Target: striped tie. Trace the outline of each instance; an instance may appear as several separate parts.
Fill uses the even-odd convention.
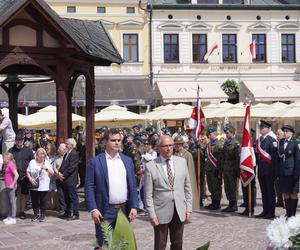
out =
[[[173,188],[174,184],[174,177],[172,173],[171,167],[169,162],[170,160],[171,159],[166,159],[167,172],[168,178],[169,183],[171,188]]]

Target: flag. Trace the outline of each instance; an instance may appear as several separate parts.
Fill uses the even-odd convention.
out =
[[[200,88],[198,84],[197,95],[197,100],[196,105],[193,109],[192,113],[188,122],[189,128],[194,129],[195,129],[195,135],[198,141],[199,140],[200,140],[201,133],[203,130],[205,126],[205,118],[204,113],[202,108],[200,99],[199,94]]]
[[[214,43],[214,44],[210,50],[206,53],[204,57],[204,61],[207,61],[209,57],[218,47],[217,43]]]
[[[243,185],[245,187],[250,183],[253,178],[255,178],[255,174],[254,167],[256,164],[255,156],[253,146],[251,135],[250,126],[250,105],[246,106],[246,111],[244,121],[244,126],[242,144],[240,163],[240,178]]]
[[[254,59],[256,58],[256,40],[255,39],[250,43],[249,48],[250,46],[250,52],[253,60]]]

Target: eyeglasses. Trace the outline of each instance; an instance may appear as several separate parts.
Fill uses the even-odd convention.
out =
[[[117,142],[115,141],[119,142],[122,140],[120,139],[110,139],[111,142]]]
[[[163,148],[169,148],[170,146],[170,148],[174,146],[174,144],[171,144],[167,145],[159,145]]]

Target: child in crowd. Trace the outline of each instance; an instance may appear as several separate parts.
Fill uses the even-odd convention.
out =
[[[8,152],[3,155],[3,163],[5,173],[4,176],[5,189],[7,197],[7,201],[6,204],[8,204],[8,217],[2,221],[7,225],[17,224],[16,223],[16,197],[15,193],[17,186],[17,181],[19,176],[13,155]]]

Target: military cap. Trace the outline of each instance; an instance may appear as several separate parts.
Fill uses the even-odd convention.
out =
[[[37,130],[33,129],[30,131],[34,134],[37,132],[35,131]]]
[[[136,129],[140,127],[138,125],[134,125],[133,124],[132,129]]]
[[[144,143],[144,141],[141,137],[137,136],[135,137],[134,137],[133,141],[136,142]]]
[[[138,136],[143,136],[147,134],[145,131],[140,131],[138,134]]]
[[[228,124],[225,125],[224,130],[225,132],[229,131],[232,132],[236,130],[234,126],[233,125],[228,123]]]
[[[180,136],[176,136],[174,140],[174,144],[183,144],[184,142],[183,138]]]
[[[128,132],[132,131],[131,130],[131,128],[127,127],[123,127],[123,131],[124,130]]]
[[[213,125],[210,125],[208,128],[208,133],[218,132],[217,131],[217,127]]]
[[[147,131],[152,131],[153,128],[152,125],[150,125],[146,127],[145,130],[145,131],[149,132]]]
[[[260,120],[260,128],[271,128],[272,124],[269,122],[264,120]]]
[[[43,134],[47,133],[47,130],[46,129],[42,129],[41,128],[40,133]]]
[[[78,124],[75,128],[76,130],[83,129],[83,126],[79,125]]]
[[[295,130],[293,126],[289,125],[284,125],[281,129],[281,130],[285,131],[283,130],[288,130],[292,132],[293,133],[295,133]]]
[[[254,133],[256,132],[256,130],[252,128],[250,129],[251,133],[255,134]]]
[[[134,135],[131,133],[129,133],[125,136],[128,138],[129,137],[133,137],[134,139]]]
[[[170,133],[170,129],[168,127],[164,127],[160,130],[164,133]]]

